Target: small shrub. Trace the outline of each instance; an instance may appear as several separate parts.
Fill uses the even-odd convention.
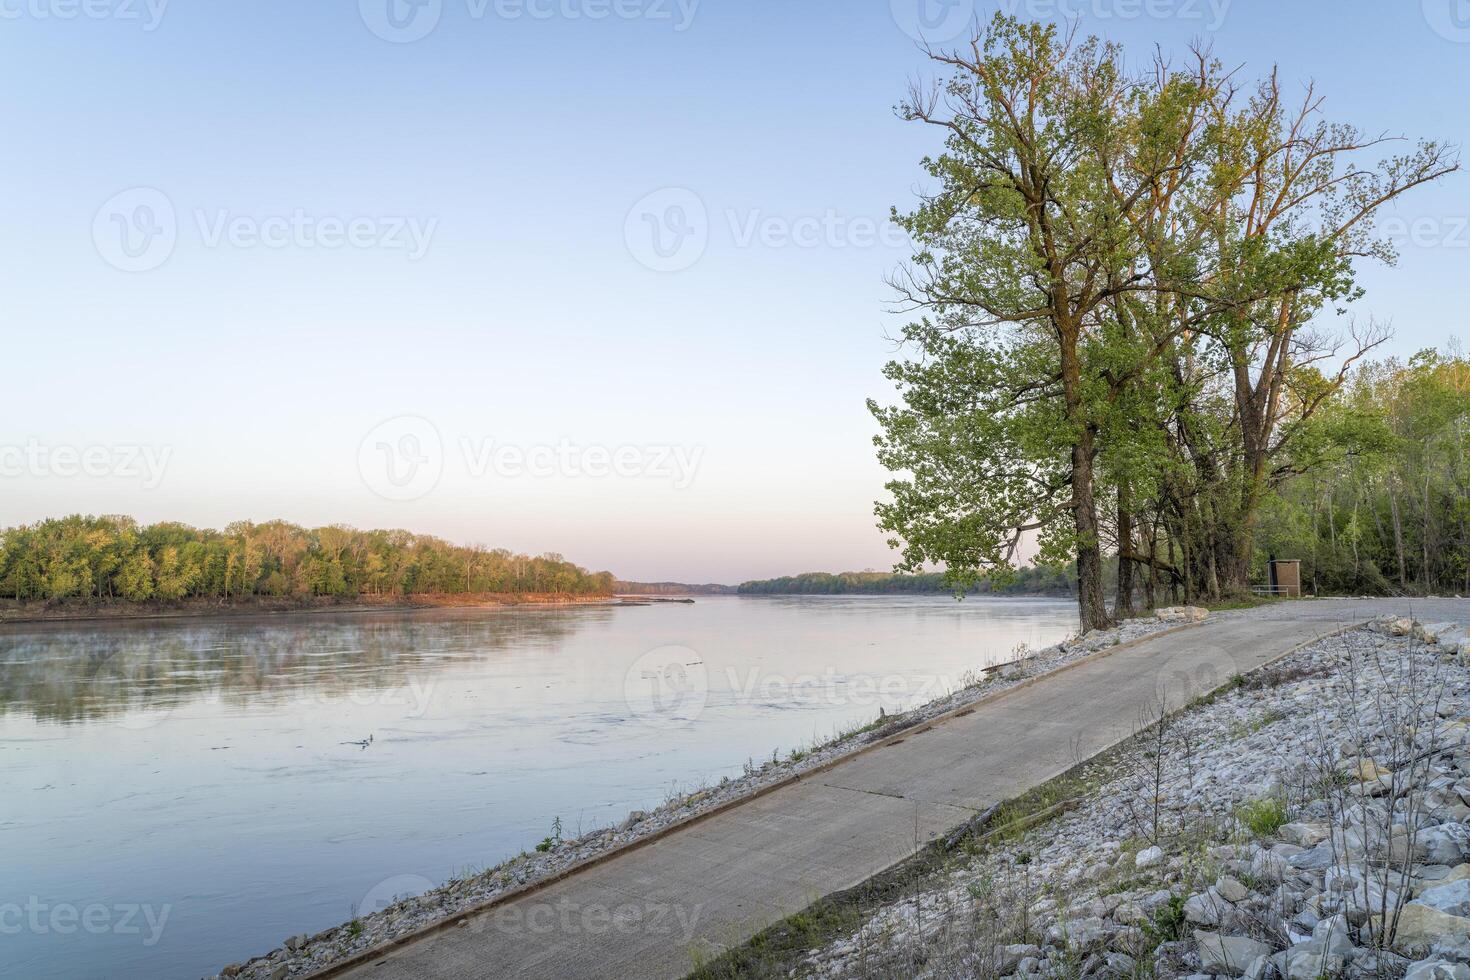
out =
[[[1237,819],[1257,837],[1266,837],[1274,834],[1288,821],[1285,803],[1276,797],[1251,801],[1241,805],[1237,811]]]
[[[1144,929],[1149,936],[1159,942],[1173,942],[1184,938],[1188,922],[1184,911],[1185,901],[1184,896],[1175,894],[1155,909],[1151,917],[1145,924]]]
[[[562,841],[562,823],[559,816],[553,819],[552,834],[541,841],[534,849],[539,853],[546,853],[555,849]]]

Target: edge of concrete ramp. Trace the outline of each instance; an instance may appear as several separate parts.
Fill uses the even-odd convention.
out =
[[[922,732],[1076,668],[1138,645],[1206,625],[1210,619],[1186,623],[1117,644],[953,708],[940,714],[894,731],[884,738],[857,747],[813,768],[789,775],[741,796],[685,817],[659,830],[580,861],[514,889],[509,890],[412,931],[351,955],[304,975],[302,980],[328,980],[371,963],[399,949],[458,926],[463,922],[507,903],[525,898],[579,873],[657,842],[699,823],[844,764],[851,760]]]
[[[819,897],[810,904],[756,932],[739,945],[729,947],[714,958],[715,962],[749,944],[794,917],[821,905],[834,902],[841,904],[879,878],[896,872],[912,862],[921,860],[921,851],[876,870],[864,882]],[[1244,676],[1264,670],[1306,649],[1338,636],[1368,627],[1375,621],[1370,618],[1337,625],[1301,642],[1237,675]],[[1041,811],[1000,827],[979,826],[976,839],[983,841],[997,834],[1020,828],[1029,829],[1075,806],[1081,797],[1061,801]],[[1038,789],[1078,771],[1115,751],[1137,736],[1136,732],[1119,738],[1088,757],[1071,764],[1041,780],[1032,789]],[[964,832],[958,828],[948,839],[942,837],[923,847],[923,854],[935,847],[951,848]],[[1183,704],[1165,712],[1165,718],[1172,719],[1190,710],[1192,704]],[[1228,678],[1204,693],[1202,697],[1213,696],[1227,689],[1232,679]],[[1020,798],[1022,794],[1001,801],[981,816],[989,816],[1006,804]],[[1139,642],[1175,632],[1170,630],[1142,638]],[[702,975],[699,969],[686,973],[686,980]],[[967,827],[968,833],[975,834],[977,830]]]

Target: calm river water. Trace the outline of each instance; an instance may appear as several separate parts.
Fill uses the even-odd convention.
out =
[[[1017,645],[1048,646],[1076,628],[1071,601],[915,597],[721,598],[683,605],[371,613],[0,629],[0,977],[197,977],[368,909],[535,846],[559,816],[567,837],[661,803],[670,793],[741,772],[745,763],[828,738],[840,729],[941,695],[975,669],[1012,658]]]

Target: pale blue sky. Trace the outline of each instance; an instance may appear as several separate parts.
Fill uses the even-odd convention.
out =
[[[883,277],[906,253],[878,229],[892,204],[908,206],[936,134],[892,118],[910,76],[929,73],[912,36],[914,0],[437,0],[387,18],[386,0],[220,4],[171,0],[0,0],[0,77],[6,82],[1,300],[8,372],[0,393],[0,524],[83,510],[217,526],[236,518],[399,527],[568,557],[630,577],[725,581],[819,568],[887,567],[891,559],[870,515],[885,476],[873,460],[864,397],[885,393],[879,370],[891,351]],[[1254,75],[1280,60],[1286,80],[1316,79],[1333,115],[1373,129],[1466,142],[1470,6],[1461,0],[1316,0],[1284,4],[1255,0],[1036,0],[1013,9],[1050,19],[1068,10],[1144,58],[1153,42],[1177,51],[1199,36]],[[1400,354],[1464,336],[1470,205],[1463,176],[1414,196],[1401,215],[1435,222],[1395,270],[1367,269],[1363,312],[1394,320]],[[622,475],[598,476],[597,450],[636,447]],[[92,477],[41,449],[94,449]],[[514,460],[536,447],[569,447],[578,463]],[[663,254],[654,249],[643,211],[664,222]]]

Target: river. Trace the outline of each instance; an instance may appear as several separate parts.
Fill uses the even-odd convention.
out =
[[[840,730],[936,697],[963,683],[967,673],[1058,641],[1076,628],[1075,603],[1040,599],[968,599],[937,597],[717,597],[686,604],[352,613],[0,628],[0,977],[196,977],[405,895],[532,848],[558,820],[568,838],[781,753],[830,738]]]

